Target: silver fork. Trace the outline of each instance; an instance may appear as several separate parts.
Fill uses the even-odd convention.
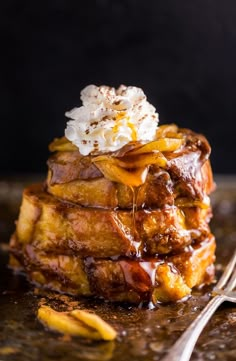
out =
[[[230,261],[226,267],[225,270],[217,284],[214,288],[212,294],[213,297],[192,323],[190,325],[177,341],[170,349],[168,353],[161,361],[189,361],[193,350],[199,336],[209,320],[218,307],[225,301],[228,301],[236,303],[236,292],[232,292],[236,285],[236,251],[235,251]]]

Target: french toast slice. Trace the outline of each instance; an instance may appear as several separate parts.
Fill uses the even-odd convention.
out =
[[[101,258],[123,256],[135,256],[138,252],[145,256],[150,256],[158,254],[165,254],[182,249],[193,242],[200,242],[210,234],[208,223],[211,217],[211,208],[166,206],[160,209],[148,210],[141,209],[134,212],[135,221],[134,223],[132,210],[116,210],[92,208],[86,208],[70,203],[62,201],[45,192],[42,184],[37,184],[24,189],[23,199],[15,233],[10,244],[11,248],[15,248],[15,243],[24,245],[31,244],[41,251],[68,254],[73,253],[80,257],[90,257]]]
[[[206,196],[214,189],[214,185],[211,167],[210,163],[208,159],[210,152],[210,147],[205,137],[185,129],[179,129],[173,125],[169,125],[171,131],[165,132],[168,126],[160,127],[158,137],[177,137],[172,139],[182,139],[184,144],[177,150],[168,151],[168,147],[162,153],[166,160],[165,165],[150,164],[146,181],[139,188],[138,196],[136,202],[138,207],[159,208],[168,205],[173,205],[180,199],[186,199],[188,203],[192,202],[192,205],[201,205],[205,200]],[[90,207],[115,208],[117,207],[125,209],[132,208],[133,200],[133,193],[130,187],[124,184],[106,179],[94,162],[95,156],[82,156],[79,151],[74,149],[73,145],[70,150],[53,147],[50,148],[55,151],[60,149],[50,157],[48,161],[48,165],[47,188],[48,192],[57,197],[83,206]],[[118,160],[124,163],[125,156],[122,152],[113,154]]]
[[[56,197],[85,207],[112,208],[131,209],[133,204],[133,192],[130,187],[121,183],[111,181],[102,176],[97,178],[85,179],[78,179],[63,183],[58,183],[52,182],[52,170],[49,169],[47,179],[47,191]],[[166,170],[151,166],[145,183],[139,187],[136,203],[137,207],[160,208],[166,205],[173,205],[178,204],[179,200],[183,199],[189,204],[201,206],[205,206],[206,194],[210,193],[213,186],[209,184],[212,177],[212,173],[209,161],[207,161],[202,167],[199,173],[201,180],[202,194],[198,193],[198,198],[194,189],[189,191],[190,185],[187,187],[181,183],[172,179],[170,173]]]
[[[15,248],[11,256],[10,265],[17,270],[23,267],[27,274],[30,280],[37,284],[50,289],[75,295],[89,296],[93,295],[111,301],[117,301],[137,303],[151,301],[155,304],[158,302],[163,302],[176,301],[190,294],[193,287],[211,282],[214,275],[214,270],[213,263],[215,258],[214,254],[215,250],[215,240],[213,236],[210,236],[203,241],[186,248],[177,254],[163,257],[150,258],[139,260],[130,259],[122,257],[116,260],[102,259],[97,259],[92,257],[84,258],[80,258],[74,255],[67,255],[42,252],[31,244],[21,246]]]

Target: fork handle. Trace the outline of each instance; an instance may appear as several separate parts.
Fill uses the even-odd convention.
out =
[[[195,345],[197,341],[199,336],[209,320],[216,310],[226,299],[224,295],[217,295],[211,299],[209,303],[206,306],[200,313],[181,336],[173,346],[165,357],[160,360],[162,361],[189,361],[190,358]]]

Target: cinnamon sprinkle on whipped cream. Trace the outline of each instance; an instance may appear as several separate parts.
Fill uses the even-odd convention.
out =
[[[148,101],[141,88],[121,85],[118,89],[112,87],[89,85],[82,90],[81,94],[82,106],[78,108],[75,108],[65,114],[70,119],[65,130],[65,134],[66,138],[79,148],[80,153],[84,155],[104,153],[115,151],[132,141],[137,141],[148,142],[155,139],[159,119],[155,108]]]

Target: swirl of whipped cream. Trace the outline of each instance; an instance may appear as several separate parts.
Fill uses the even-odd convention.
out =
[[[80,108],[75,108],[65,114],[70,119],[65,130],[65,137],[78,147],[82,155],[105,153],[115,151],[132,141],[137,141],[148,142],[154,140],[158,124],[158,114],[153,106],[147,100],[141,88],[121,85],[118,89],[112,87],[89,85],[82,90],[81,95],[81,99],[83,104]]]

